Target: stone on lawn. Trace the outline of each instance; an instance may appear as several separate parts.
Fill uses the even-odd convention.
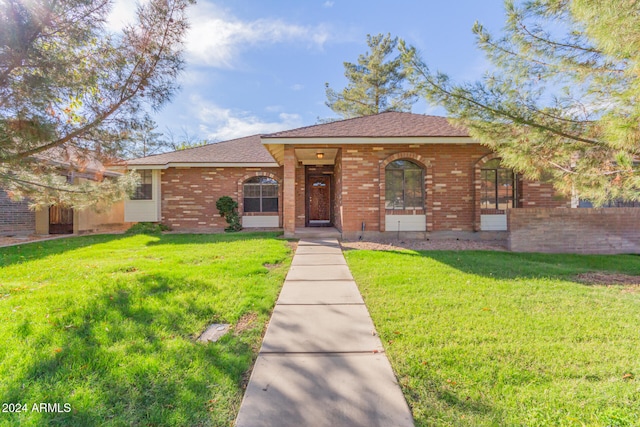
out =
[[[216,342],[223,336],[229,332],[230,326],[229,324],[212,324],[206,329],[198,339],[198,341],[205,342]]]

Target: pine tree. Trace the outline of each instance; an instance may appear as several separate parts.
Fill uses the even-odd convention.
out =
[[[117,155],[125,159],[131,159],[150,156],[171,150],[171,146],[162,133],[157,131],[157,125],[151,117],[145,116],[140,122],[135,124],[130,131],[127,139],[123,141],[122,145],[118,148]]]
[[[480,82],[453,84],[445,74],[433,71],[420,59],[416,49],[399,43],[416,88],[430,101],[446,108],[454,123],[467,127],[472,136],[498,153],[505,164],[533,179],[546,178],[553,182],[557,190],[567,195],[574,191],[598,205],[615,199],[640,200],[640,176],[637,162],[640,155],[640,81],[640,14],[637,2],[621,0],[596,1],[580,0],[530,0],[517,3],[506,2],[507,20],[504,34],[496,39],[478,22],[473,29],[479,46],[493,65],[493,71],[487,73]]]
[[[186,9],[194,0],[150,0],[138,8],[136,23],[125,27],[121,34],[110,33],[104,25],[112,6],[112,0],[7,0],[0,2],[0,186],[17,198],[26,196],[38,207],[57,203],[77,207],[90,206],[123,198],[136,184],[135,175],[125,175],[120,180],[77,186],[68,184],[57,168],[42,159],[52,152],[75,153],[68,159],[70,168],[82,168],[74,163],[76,158],[112,154],[132,130],[143,123],[146,109],[156,109],[169,100],[177,88],[176,77],[183,67],[182,51],[184,36],[187,28]]]
[[[326,83],[327,106],[344,118],[348,118],[375,114],[386,111],[410,111],[411,107],[417,100],[416,92],[405,88],[406,75],[400,54],[389,60],[389,58],[397,49],[398,38],[391,38],[390,34],[385,35],[379,34],[375,36],[367,35],[367,41],[370,51],[358,57],[357,64],[344,62],[345,76],[350,84],[340,92],[336,92]]]

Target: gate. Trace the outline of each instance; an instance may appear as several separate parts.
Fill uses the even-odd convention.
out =
[[[51,206],[49,210],[49,234],[71,234],[74,232],[73,221],[73,209],[59,206]]]

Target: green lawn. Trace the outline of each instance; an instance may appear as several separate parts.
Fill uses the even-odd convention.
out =
[[[269,317],[290,263],[291,251],[286,241],[275,238],[274,233],[228,235],[96,236],[64,239],[0,249],[0,403],[27,404],[27,411],[19,414],[0,413],[0,425],[41,425],[230,426],[235,418],[243,393],[242,386],[258,350],[264,326]],[[237,324],[240,319],[243,326],[217,343],[198,344],[195,339],[211,323]],[[62,413],[33,412],[33,404],[59,402]],[[65,403],[70,405],[70,412],[65,412]]]
[[[418,426],[640,426],[640,286],[590,286],[575,282],[575,274],[597,271],[614,271],[640,275],[640,256],[589,256],[522,254],[491,252],[397,252],[347,251],[345,255],[375,323]]]

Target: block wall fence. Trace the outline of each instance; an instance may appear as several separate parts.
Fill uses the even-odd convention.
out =
[[[529,208],[508,210],[507,220],[509,231],[508,244],[509,250],[516,252],[573,253],[586,254],[611,254],[640,253],[640,208],[580,208],[576,209],[552,208]]]

